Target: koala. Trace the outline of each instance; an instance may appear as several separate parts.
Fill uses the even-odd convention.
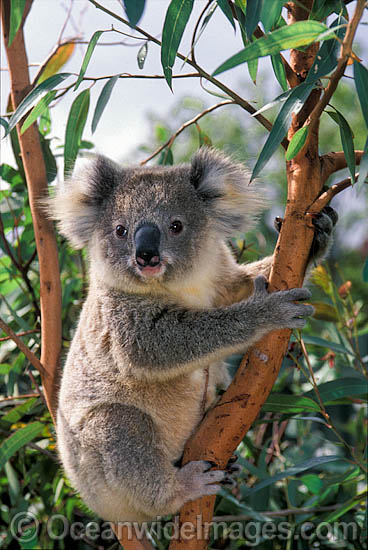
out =
[[[229,237],[250,228],[262,206],[262,199],[249,181],[247,170],[218,152],[202,148],[190,163],[171,167],[121,167],[103,157],[98,157],[82,175],[71,179],[48,200],[49,215],[57,221],[59,229],[75,248],[87,247],[89,255],[89,290],[64,368],[60,389],[56,428],[59,453],[67,476],[90,508],[105,520],[136,522],[150,521],[158,516],[176,513],[186,502],[217,493],[223,484],[231,483],[228,470],[213,470],[214,463],[200,460],[177,466],[187,440],[207,410],[216,401],[216,387],[226,388],[230,380],[223,360],[231,354],[244,351],[269,331],[282,328],[302,328],[314,307],[298,302],[310,298],[310,291],[298,288],[268,294],[266,286],[272,257],[246,265],[237,265],[226,243]],[[333,220],[331,215],[323,214],[317,232],[324,249],[328,246]]]

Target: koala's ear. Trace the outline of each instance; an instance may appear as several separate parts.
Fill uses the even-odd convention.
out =
[[[259,188],[253,184],[249,186],[250,175],[244,166],[231,160],[220,152],[207,148],[201,148],[192,160],[190,179],[200,198],[207,203],[212,211],[210,215],[215,227],[226,237],[248,230],[253,224],[261,210],[265,208],[264,201],[260,195]]]
[[[40,201],[41,207],[45,208],[49,216],[56,221],[59,230],[70,242],[74,248],[83,248],[90,240],[100,213],[104,200],[110,196],[117,183],[122,176],[122,170],[110,160],[99,155],[91,164],[78,175],[71,177],[62,185],[57,188],[55,195]]]

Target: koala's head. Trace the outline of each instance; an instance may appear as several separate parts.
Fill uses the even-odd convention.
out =
[[[98,157],[81,177],[71,179],[48,202],[51,216],[58,221],[59,229],[77,249],[88,246],[93,269],[99,269],[103,278],[116,282],[117,287],[163,283],[182,280],[187,277],[204,262],[208,262],[209,255],[216,256],[217,246],[231,236],[248,229],[260,208],[260,200],[253,186],[249,186],[249,175],[243,167],[211,149],[201,149],[193,158],[192,163],[170,167],[121,167],[103,157]]]

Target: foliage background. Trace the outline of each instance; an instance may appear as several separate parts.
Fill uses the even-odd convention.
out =
[[[333,202],[341,215],[334,247],[328,261],[314,274],[313,301],[317,306],[317,313],[303,333],[304,345],[296,333],[276,385],[259,418],[238,449],[239,461],[244,467],[236,489],[223,492],[217,503],[216,516],[235,516],[245,522],[289,521],[297,533],[302,522],[311,521],[316,525],[336,521],[353,522],[355,526],[345,537],[341,526],[335,533],[336,537],[319,541],[319,548],[363,548],[366,486],[363,479],[364,446],[367,423],[365,414],[366,362],[368,354],[368,289],[361,273],[368,248],[366,207],[368,198],[363,193],[353,201],[354,193],[348,190]],[[0,540],[1,548],[72,548],[115,547],[114,540],[95,539],[84,530],[93,517],[64,477],[57,460],[54,431],[50,417],[38,393],[40,381],[38,374],[15,345],[2,334],[0,357],[0,432],[3,443],[0,449],[0,514],[3,527]],[[1,225],[0,253],[1,317],[17,333],[26,333],[22,340],[37,354],[39,347],[39,282],[34,237],[23,170],[15,131],[8,140],[15,156],[2,155]],[[202,117],[198,127],[193,125],[176,139],[172,148],[173,162],[186,162],[203,141],[234,155],[237,159],[253,164],[265,135],[264,130],[235,106]],[[277,237],[272,225],[275,215],[281,215],[286,194],[283,155],[278,153],[261,176],[270,191],[270,206],[265,212],[256,231],[233,239],[231,245],[241,261],[250,261],[272,252]],[[147,111],[148,135],[142,144],[119,158],[126,162],[138,162],[162,144],[186,121],[212,104],[212,100],[185,94],[175,98],[169,109],[163,112],[147,101],[140,111]],[[67,352],[87,289],[88,260],[84,253],[74,251],[58,236],[63,297],[63,350]],[[54,125],[53,109],[39,120],[50,185],[62,177],[60,158],[63,152],[63,131]],[[356,149],[364,148],[366,131],[353,84],[346,78],[333,98],[333,105],[346,115],[354,132]],[[70,522],[80,521],[77,542],[70,535],[54,541],[47,531],[47,519],[55,513],[64,515]],[[37,533],[30,528],[20,542],[15,540],[9,526],[19,512],[31,512],[41,522]],[[337,126],[324,115],[321,133],[321,151],[340,150],[341,144]],[[256,91],[243,70],[238,86],[245,97],[256,94],[260,106],[265,102],[266,76],[260,76],[262,85]],[[213,548],[246,548],[246,540],[231,541],[226,530],[211,544]],[[121,62],[120,47],[109,47],[116,73]],[[80,156],[88,157],[94,149],[93,139],[81,143]],[[258,548],[284,548],[285,542],[264,540]],[[78,72],[80,63],[71,57],[65,69]],[[308,541],[299,540],[297,549],[310,548],[313,538]],[[62,533],[63,523],[53,522],[53,532]],[[323,463],[320,458],[334,455],[342,459]],[[295,513],[297,507],[311,510],[302,515]],[[134,58],[137,53],[124,49],[123,54]],[[16,447],[9,451],[9,439],[12,435]],[[239,358],[234,357],[229,361],[235,370]],[[272,512],[292,511],[275,517]],[[318,383],[317,394],[313,376]]]

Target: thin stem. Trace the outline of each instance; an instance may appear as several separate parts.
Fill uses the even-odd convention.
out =
[[[29,361],[42,375],[47,374],[43,366],[40,361],[37,357],[23,342],[5,322],[0,318],[0,327],[10,338],[12,340],[16,343],[17,347],[22,351]]]
[[[222,106],[231,104],[235,104],[235,102],[231,100],[225,100],[206,109],[200,113],[190,120],[184,123],[166,142],[155,150],[150,156],[143,160],[140,164],[144,165],[158,155],[161,151],[167,147],[171,147],[172,144],[178,135],[182,133],[186,128],[195,123],[201,118],[207,114]]]
[[[333,185],[319,196],[307,210],[312,213],[319,212],[330,202],[333,197],[345,189],[352,186],[351,178],[347,178]],[[359,174],[355,174],[355,182],[359,175]]]

